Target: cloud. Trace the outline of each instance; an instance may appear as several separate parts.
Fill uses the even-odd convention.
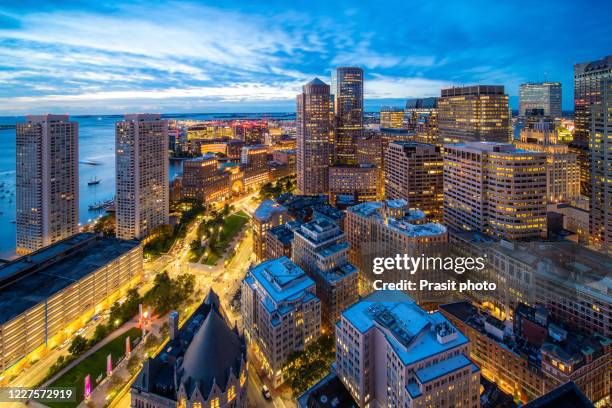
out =
[[[396,77],[378,75],[364,84],[366,97],[382,99],[389,98],[405,98],[418,97],[439,96],[441,89],[457,85],[454,82],[443,80],[420,78]]]

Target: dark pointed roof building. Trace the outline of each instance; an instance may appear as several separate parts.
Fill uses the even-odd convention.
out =
[[[226,321],[217,295],[211,290],[203,302],[190,318],[157,356],[146,361],[131,389],[132,402],[131,406],[136,408],[177,407],[187,408],[210,407],[246,407],[246,380],[247,376],[246,345],[244,337],[238,333],[236,328],[232,329]]]

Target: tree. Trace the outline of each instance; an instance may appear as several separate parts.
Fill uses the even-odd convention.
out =
[[[79,335],[77,335],[72,341],[68,349],[68,350],[73,356],[77,356],[83,353],[87,348],[88,343],[86,339],[83,337]]]

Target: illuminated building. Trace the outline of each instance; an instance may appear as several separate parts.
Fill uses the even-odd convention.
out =
[[[384,174],[386,199],[405,199],[408,203],[408,207],[413,210],[420,209],[432,220],[438,222],[442,220],[443,186],[443,162],[440,147],[413,142],[398,141],[390,143],[385,152],[385,165]]]
[[[398,291],[388,292],[375,292],[342,312],[340,321],[336,327],[336,373],[360,407],[419,407],[434,406],[443,408],[466,407],[480,407],[479,391],[480,383],[480,370],[468,357],[470,350],[469,340],[452,325],[440,312],[428,313],[417,305],[409,296]]]
[[[329,191],[330,201],[331,205],[350,204],[366,201],[376,200],[379,196],[380,182],[380,170],[373,164],[361,164],[352,166],[331,166],[329,169]]]
[[[273,160],[283,164],[289,165],[291,167],[295,169],[296,161],[296,149],[285,149],[283,150],[275,150],[272,154]]]
[[[404,125],[404,111],[402,108],[390,107],[383,107],[380,111],[380,124],[381,128],[402,128]]]
[[[263,184],[267,183],[270,179],[268,168],[268,152],[266,146],[262,145],[254,145],[252,146],[245,146],[242,148],[241,163],[244,168],[244,187],[248,190],[252,190]]]
[[[294,239],[292,247],[292,260],[305,271],[315,281],[317,297],[321,300],[323,321],[327,328],[333,329],[340,316],[340,312],[358,300],[358,270],[348,262],[348,249],[349,245],[344,234],[337,224],[324,217],[319,217],[296,228],[294,232]]]
[[[264,143],[265,135],[268,131],[268,124],[264,121],[240,121],[232,125],[233,133],[234,138],[244,141],[246,145],[256,145]]]
[[[602,81],[600,102],[593,106],[591,138],[591,168],[592,186],[590,228],[592,242],[606,252],[612,255],[612,78]]]
[[[18,371],[23,368],[20,364],[27,355],[38,360],[39,353],[55,348],[77,330],[82,327],[96,314],[109,308],[118,299],[125,295],[128,289],[137,287],[141,283],[143,267],[142,246],[136,241],[125,241],[88,233],[80,233],[0,266],[0,372],[10,368]]]
[[[520,141],[515,141],[514,144],[518,149],[529,151],[537,151],[546,153],[547,191],[547,199],[548,203],[567,202],[580,198],[580,170],[576,155],[570,152],[568,145],[557,143],[557,133],[551,126],[543,121],[521,131]]]
[[[357,160],[358,165],[369,164],[373,164],[377,170],[377,192],[378,196],[382,197],[384,193],[383,161],[382,140],[380,131],[365,130],[363,135],[356,140]]]
[[[181,181],[181,197],[200,201],[206,203],[217,201],[229,195],[229,174],[223,170],[218,168],[218,160],[214,154],[208,154],[201,157],[183,161],[183,175]]]
[[[518,150],[512,144],[484,142],[468,142],[466,143],[444,146],[444,222],[454,229],[480,231],[495,238],[510,240],[529,240],[545,238],[547,233],[546,218],[546,198],[542,193],[547,189],[546,153]]]
[[[437,101],[438,113],[439,143],[455,143],[473,141],[509,142],[509,112],[508,97],[504,92],[504,86],[484,85],[471,86],[442,89],[441,96]]]
[[[296,115],[297,141],[297,189],[303,194],[313,195],[318,194],[325,194],[329,191],[328,178],[328,169],[332,161],[333,145],[332,105],[329,85],[316,78],[303,87],[303,93],[297,96],[297,111]]]
[[[432,97],[428,98],[419,98],[407,100],[405,108],[405,115],[407,123],[407,129],[415,133],[415,141],[429,144],[440,145],[439,139],[438,120],[438,98]]]
[[[292,245],[294,237],[294,232],[301,224],[296,221],[291,221],[284,224],[273,227],[267,231],[265,250],[263,260],[279,258],[285,256],[290,258],[292,253]]]
[[[575,122],[574,141],[589,143],[591,139],[590,135],[591,127],[591,106],[601,100],[602,90],[602,80],[612,78],[612,55],[611,55],[595,61],[574,64],[574,102]]]
[[[232,128],[225,122],[206,121],[206,122],[197,123],[188,125],[187,130],[187,140],[202,139],[213,139],[232,138],[234,135]]]
[[[576,385],[574,382],[571,381],[560,386],[540,397],[530,402],[523,406],[525,408],[557,408],[561,407],[572,408],[593,408],[593,404]]]
[[[519,116],[526,115],[526,110],[537,109],[543,109],[544,115],[556,118],[560,118],[562,114],[562,87],[560,82],[543,82],[539,83],[527,83],[519,85]]]
[[[334,163],[341,165],[352,165],[356,164],[356,153],[355,140],[363,134],[363,95],[364,74],[362,69],[357,67],[338,67],[332,79],[332,84],[334,95],[336,126],[334,141]]]
[[[259,261],[260,260],[266,259],[264,256],[266,252],[266,237],[267,233],[271,228],[282,224],[288,221],[287,217],[287,209],[283,206],[271,200],[264,200],[255,211],[252,218],[253,244],[254,253]]]
[[[78,199],[79,195],[78,180],[78,123],[69,121],[68,115],[42,115],[38,116],[26,116],[26,122],[16,124],[16,250],[20,255],[37,250],[68,237],[78,232]]]
[[[231,328],[220,305],[217,295],[211,290],[203,302],[181,328],[178,327],[178,312],[170,313],[169,330],[170,338],[158,355],[145,361],[130,390],[131,408],[168,408],[172,407],[193,408],[247,408],[247,350],[245,337],[238,333],[237,327]]]
[[[569,381],[574,381],[590,400],[595,402],[609,397],[610,389],[609,360],[612,344],[610,340],[599,335],[588,335],[571,329],[549,319],[545,309],[535,309],[521,304],[515,311],[514,327],[488,313],[482,312],[467,302],[458,302],[440,306],[441,311],[472,343],[470,356],[481,369],[484,377],[497,383],[504,391],[517,396],[525,403]]]
[[[315,282],[299,267],[286,257],[265,261],[250,269],[242,282],[241,311],[245,332],[249,341],[249,346],[254,348],[256,359],[260,360],[257,366],[262,368],[275,388],[285,381],[283,367],[292,353],[303,350],[319,338],[321,331],[321,306],[316,294]]]
[[[116,122],[116,194],[115,198],[116,216],[116,236],[123,239],[144,238],[154,232],[155,228],[164,224],[168,224],[169,206],[169,190],[167,133],[168,127],[166,120],[161,120],[159,114],[130,114],[125,116],[125,120]]]

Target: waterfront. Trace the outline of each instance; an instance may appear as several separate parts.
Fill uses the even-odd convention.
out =
[[[122,115],[89,116],[72,116],[71,120],[79,122],[79,223],[86,223],[101,215],[103,210],[88,211],[88,205],[95,203],[112,199],[115,193],[114,123],[122,119]],[[1,129],[0,134],[0,149],[2,153],[0,157],[0,258],[5,259],[14,256],[15,242],[15,169],[15,129]],[[245,118],[260,118],[263,114],[182,114],[172,115],[168,114],[163,117],[167,119],[190,120],[212,120],[216,119],[227,120]],[[169,174],[171,179],[182,172],[182,163],[178,161],[171,161]],[[0,125],[13,125],[17,121],[23,121],[24,117],[0,117]],[[268,114],[267,117],[276,119],[285,118],[281,114]],[[101,181],[97,184],[87,185],[94,178]]]

